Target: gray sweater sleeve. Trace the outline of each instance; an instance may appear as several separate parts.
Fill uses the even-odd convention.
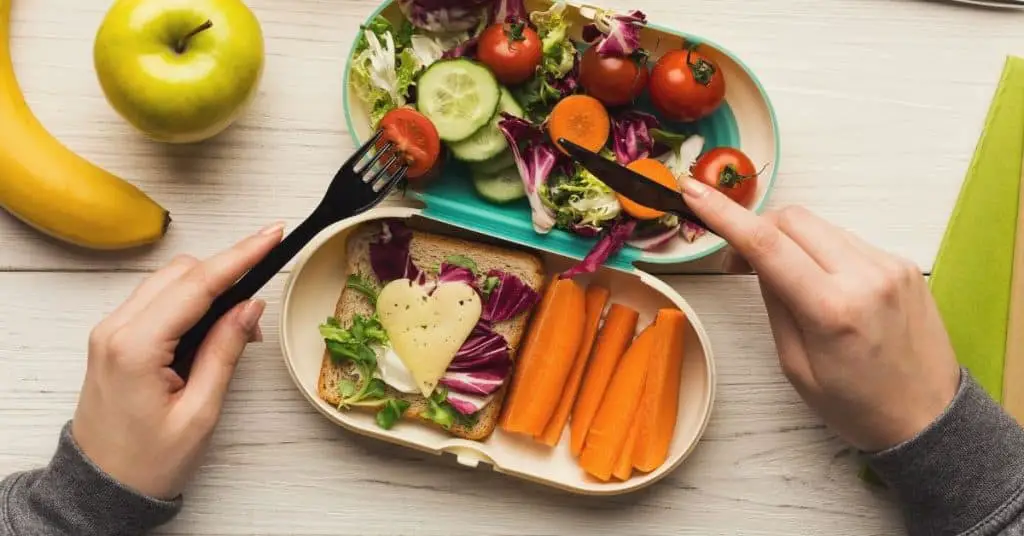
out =
[[[944,413],[916,437],[902,444],[869,457],[870,466],[893,490],[902,506],[910,536],[927,536],[961,535],[967,536],[1024,535],[1024,430],[998,406],[964,369],[957,395]]]
[[[0,483],[0,536],[138,536],[168,521],[176,515],[182,506],[180,497],[174,501],[162,501],[142,496],[112,479],[85,457],[73,439],[69,422],[62,430],[55,455],[46,467],[9,476]]]

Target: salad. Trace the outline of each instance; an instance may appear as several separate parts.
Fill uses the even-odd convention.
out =
[[[694,44],[668,52],[655,60],[642,46],[641,33],[647,18],[640,10],[623,14],[601,9],[573,40],[564,2],[556,2],[544,11],[527,12],[522,0],[397,0],[405,19],[394,24],[379,15],[363,28],[355,49],[350,80],[354,92],[365,104],[374,127],[382,129],[398,154],[410,165],[409,178],[415,180],[440,166],[443,151],[468,165],[478,195],[497,205],[527,199],[535,232],[544,234],[556,228],[597,241],[584,260],[562,276],[591,272],[624,246],[657,251],[678,238],[692,243],[707,231],[693,222],[637,204],[621,196],[567,156],[554,140],[565,138],[678,191],[683,176],[703,181],[744,205],[752,202],[759,173],[746,155],[736,148],[720,147],[704,152],[703,137],[673,132],[661,121],[692,122],[711,115],[724,101],[726,81],[717,64]],[[658,115],[647,113],[634,103],[647,94]]]

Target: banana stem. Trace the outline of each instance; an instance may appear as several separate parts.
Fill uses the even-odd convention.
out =
[[[190,40],[196,35],[211,28],[213,24],[211,20],[207,20],[187,34],[178,40],[174,48],[175,52],[179,54],[184,53]]]

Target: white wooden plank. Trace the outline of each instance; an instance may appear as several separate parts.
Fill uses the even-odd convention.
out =
[[[184,535],[268,534],[295,535],[334,534],[635,534],[854,535],[898,533],[901,524],[892,504],[857,479],[855,461],[848,450],[806,409],[779,373],[772,341],[754,278],[746,276],[694,276],[669,280],[695,306],[713,341],[720,378],[717,405],[707,434],[692,459],[661,483],[631,496],[602,499],[574,497],[486,471],[463,469],[446,460],[362,439],[331,425],[306,404],[292,384],[281,361],[276,330],[281,277],[263,293],[271,302],[263,324],[267,342],[248,349],[234,382],[224,416],[201,474],[187,492],[185,511],[160,533]],[[0,351],[0,475],[44,463],[51,453],[59,427],[72,413],[84,368],[85,341],[90,327],[116,306],[140,278],[140,274],[51,274],[0,274],[0,314],[6,328]]]
[[[809,0],[692,0],[682,9],[674,0],[647,0],[641,4],[607,0],[608,7],[642,7],[653,20],[713,39],[734,51],[758,73],[777,107],[782,135],[781,178],[771,206],[800,203],[929,269],[971,154],[1005,54],[1024,53],[1023,15],[923,1],[837,0],[826,3]],[[314,205],[351,145],[345,130],[341,99],[343,66],[355,29],[374,8],[374,1],[251,0],[266,34],[267,67],[259,97],[241,123],[218,139],[193,147],[172,147],[146,141],[132,131],[104,101],[92,67],[92,39],[109,1],[101,0],[38,0],[14,2],[13,49],[17,73],[33,109],[63,142],[95,162],[134,181],[170,209],[175,219],[170,235],[155,248],[126,254],[100,255],[72,250],[42,238],[0,213],[0,269],[150,269],[182,250],[204,256],[269,221],[280,219],[296,225]]]

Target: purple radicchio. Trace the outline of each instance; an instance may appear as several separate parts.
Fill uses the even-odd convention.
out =
[[[703,236],[707,233],[707,229],[704,227],[691,221],[683,219],[680,228],[680,233],[686,242],[691,243]]]
[[[492,4],[491,23],[524,22],[527,20],[527,11],[525,6],[523,0],[497,0]]]
[[[644,237],[634,237],[626,242],[629,246],[646,251],[656,250],[667,245],[680,231],[681,227],[678,223],[674,225],[661,228],[656,232]]]
[[[600,238],[591,250],[581,262],[561,274],[560,278],[564,279],[583,274],[593,273],[609,258],[620,250],[632,233],[636,225],[636,220],[618,221],[605,235]]]
[[[440,380],[440,384],[448,388],[449,393],[453,392],[472,395],[485,396],[497,391],[505,382],[506,376],[487,370],[462,372],[447,371]]]
[[[384,220],[382,224],[381,231],[376,238],[369,246],[370,264],[378,280],[384,283],[403,278],[415,281],[420,284],[425,284],[427,274],[419,269],[414,263],[410,253],[410,243],[412,239],[412,232],[402,222],[395,220]]]
[[[449,390],[447,394],[447,402],[458,412],[464,415],[471,415],[481,410],[489,404],[493,399],[494,395],[480,396],[468,395]]]
[[[460,371],[488,370],[507,374],[511,367],[510,351],[507,341],[499,334],[491,329],[488,323],[479,321],[458,351],[447,369],[449,372]]]
[[[655,143],[650,131],[660,126],[657,118],[647,113],[633,110],[628,110],[612,118],[612,126],[613,148],[618,164],[627,165],[636,160],[646,158],[650,156]]]
[[[465,267],[452,264],[446,262],[441,264],[438,274],[437,283],[450,283],[459,282],[476,287],[476,277],[472,270]]]
[[[596,52],[603,57],[613,56],[622,57],[631,56],[635,51],[640,50],[640,31],[646,24],[646,15],[637,10],[624,14],[618,14],[610,10],[599,9],[592,24],[585,25],[582,30],[582,36],[585,41],[597,47]]]
[[[554,227],[555,221],[554,212],[542,202],[540,195],[540,186],[546,183],[548,177],[558,161],[557,151],[548,141],[541,128],[525,120],[502,112],[502,118],[498,124],[499,128],[510,146],[531,207],[533,227],[537,233],[546,234]]]
[[[439,33],[467,31],[481,24],[487,16],[486,0],[398,0],[399,7],[403,14],[413,26],[431,32]]]
[[[498,279],[498,285],[490,292],[480,317],[487,322],[496,323],[510,319],[530,309],[539,301],[540,297],[536,291],[515,275],[492,269],[487,275],[488,278],[494,277]]]

